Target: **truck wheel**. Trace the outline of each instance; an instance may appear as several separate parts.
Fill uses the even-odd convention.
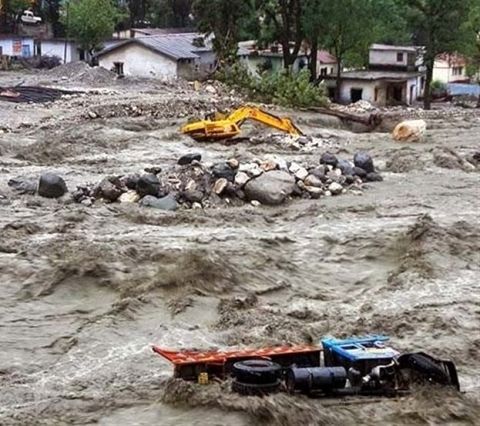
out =
[[[281,366],[273,362],[265,360],[247,360],[245,361],[238,362],[233,365],[233,375],[237,380],[239,382],[245,384],[253,384],[257,385],[266,384],[272,384],[277,382],[280,377],[281,371]]]
[[[242,383],[235,379],[232,383],[232,391],[245,396],[261,396],[276,392],[278,391],[281,385],[281,381],[277,380],[275,383],[265,384],[258,384]]]

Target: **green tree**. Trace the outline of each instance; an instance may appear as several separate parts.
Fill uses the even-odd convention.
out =
[[[120,21],[122,16],[119,10],[111,0],[74,0],[64,5],[64,12],[61,19],[66,26],[68,35],[76,40],[81,48],[88,50],[91,54],[96,49],[100,47],[102,42],[113,34],[116,22]]]
[[[290,69],[297,57],[304,39],[303,22],[303,5],[302,0],[259,0],[258,5],[258,10],[263,14],[265,19],[263,25],[269,27],[268,33],[271,39],[265,41],[277,41],[282,45],[283,61],[285,69]]]
[[[193,14],[199,31],[206,34],[213,34],[214,38],[213,43],[213,47],[219,61],[220,65],[227,63],[228,64],[235,62],[237,58],[238,44],[241,32],[246,22],[247,17],[251,15],[251,2],[248,0],[210,0],[206,2],[203,0],[194,0],[193,5]]]
[[[467,19],[471,8],[471,2],[467,0],[398,0],[406,6],[408,11],[407,19],[414,35],[416,44],[424,46],[424,64],[426,68],[426,77],[424,95],[424,109],[431,109],[431,87],[435,58],[441,53],[462,50],[465,46],[465,32]]]
[[[339,102],[342,82],[341,77],[343,66],[348,65],[357,65],[365,63],[370,45],[375,41],[378,33],[378,24],[375,18],[375,0],[337,0],[333,1],[321,1],[317,6],[317,11],[322,31],[320,35],[320,44],[329,51],[336,57],[337,61],[336,88],[335,99]]]

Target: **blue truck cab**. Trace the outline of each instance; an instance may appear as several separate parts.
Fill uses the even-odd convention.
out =
[[[338,339],[331,337],[325,338],[321,340],[324,352],[324,365],[327,367],[336,367],[343,366],[347,371],[352,367],[363,375],[367,374],[375,367],[379,365],[388,365],[401,354],[397,351],[385,344],[389,341],[389,336],[379,335],[368,335],[360,337],[354,337],[346,339]]]

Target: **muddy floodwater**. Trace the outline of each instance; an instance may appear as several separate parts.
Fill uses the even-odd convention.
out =
[[[278,143],[248,144],[197,143],[176,133],[186,117],[235,103],[231,98],[171,86],[136,82],[118,84],[46,105],[0,103],[0,195],[0,425],[62,425],[66,424],[131,425],[351,425],[479,425],[480,419],[480,167],[466,167],[460,160],[480,150],[480,113],[473,110],[427,116],[428,133],[423,143],[405,145],[393,142],[388,133],[354,133],[333,120],[322,120],[313,113],[289,112],[303,130],[325,144],[310,151],[296,150]],[[225,383],[203,387],[171,380],[172,366],[152,352],[151,345],[174,347],[219,348],[317,342],[325,335],[344,336],[366,333],[387,333],[398,350],[420,350],[456,361],[463,393],[432,387],[417,390],[411,397],[355,401],[327,401],[278,394],[261,399],[230,394]],[[48,170],[62,175],[71,191],[80,184],[100,182],[104,176],[142,172],[145,167],[172,167],[183,153],[199,151],[205,164],[230,158],[253,159],[272,154],[304,164],[318,164],[321,153],[329,151],[348,159],[357,151],[369,151],[385,179],[368,185],[363,191],[315,200],[293,199],[278,207],[249,205],[164,212],[132,204],[96,203],[91,208],[65,199],[52,200],[33,195],[20,195],[7,185],[8,180],[19,176],[36,177]],[[0,86],[18,82],[13,73],[0,73]],[[43,76],[34,75],[34,83],[42,82]]]

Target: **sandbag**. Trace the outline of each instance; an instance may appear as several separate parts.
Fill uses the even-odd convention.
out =
[[[427,126],[425,120],[408,120],[402,122],[397,125],[393,131],[392,135],[394,140],[400,142],[418,142],[422,140],[425,135]]]

